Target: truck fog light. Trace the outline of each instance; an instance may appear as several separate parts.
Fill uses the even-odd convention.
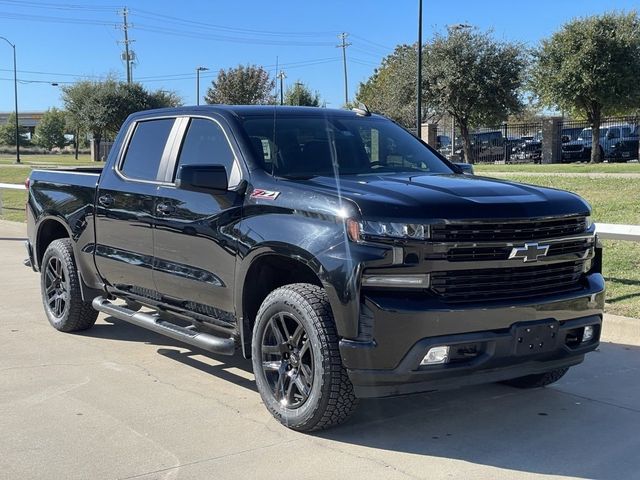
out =
[[[422,360],[420,365],[424,365],[443,364],[448,362],[449,356],[449,346],[438,346],[430,348],[425,356]]]
[[[362,280],[362,285],[370,287],[413,288],[429,288],[429,274],[418,274],[414,275],[410,274],[400,274],[396,275],[385,274],[381,275],[363,275]]]
[[[594,327],[592,326],[585,326],[583,332],[582,339],[582,343],[585,343],[591,341],[594,337]]]

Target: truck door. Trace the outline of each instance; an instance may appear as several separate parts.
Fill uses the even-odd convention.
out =
[[[166,182],[160,186],[156,213],[154,276],[158,291],[168,299],[173,299],[189,309],[205,315],[212,316],[229,324],[233,323],[233,297],[234,275],[237,246],[234,229],[240,218],[243,197],[232,189],[240,183],[239,162],[229,137],[219,122],[209,118],[179,118],[183,123],[184,136],[172,168],[167,170]],[[180,166],[193,164],[208,165],[224,165],[229,179],[229,191],[216,193],[189,191],[175,187],[180,174]]]
[[[119,157],[109,169],[105,168],[98,189],[96,207],[96,237],[95,258],[98,271],[103,279],[113,286],[125,290],[138,289],[134,293],[155,296],[155,287],[152,270],[153,266],[153,247],[154,237],[153,228],[156,197],[161,168],[168,160],[168,142],[176,118],[159,118],[139,121],[131,125]]]

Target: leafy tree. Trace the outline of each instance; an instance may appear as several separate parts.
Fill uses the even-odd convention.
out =
[[[45,112],[35,131],[35,137],[34,141],[37,145],[49,150],[55,147],[62,148],[68,143],[65,138],[66,128],[66,117],[64,112],[56,108],[51,108]]]
[[[626,13],[611,13],[574,20],[564,25],[562,29],[543,41],[535,56],[532,78],[532,85],[543,105],[562,108],[588,120],[592,128],[591,163],[600,162],[600,126],[603,116],[635,110],[640,104],[640,20],[636,12]]]
[[[105,135],[115,135],[122,124],[131,113],[152,108],[175,106],[181,102],[176,93],[163,91],[149,92],[140,84],[136,83],[129,84],[110,79],[101,82],[91,81],[81,81],[69,86],[63,87],[63,99],[68,117],[68,123],[74,127],[77,136],[81,131],[91,133],[98,149]]]
[[[7,123],[3,125],[0,125],[0,145],[9,145],[16,146],[15,127],[15,120],[16,116],[14,112],[11,112],[7,118]],[[19,125],[18,131],[19,133],[19,139],[20,145],[28,145],[29,141],[21,135],[28,133],[28,129],[22,125]]]
[[[299,81],[297,81],[286,90],[284,97],[284,105],[310,106],[317,107],[320,105],[320,97],[318,92],[312,93],[310,89],[306,85]]]
[[[381,65],[366,82],[360,83],[356,98],[356,105],[362,101],[369,109],[387,116],[408,128],[415,128],[416,114],[416,46],[398,45],[394,52],[383,59]],[[429,114],[428,109],[424,107],[425,119]]]
[[[262,66],[250,65],[245,66],[241,65],[237,67],[228,69],[228,70],[221,69],[209,88],[205,97],[205,101],[209,104],[229,104],[248,105],[271,104],[275,103],[275,98],[273,94],[274,82],[270,77],[268,72]]]
[[[466,162],[474,163],[474,153],[471,145],[470,128],[474,126],[487,125],[495,125],[507,119],[509,115],[519,112],[524,107],[520,93],[528,60],[525,48],[518,44],[498,41],[493,39],[490,32],[480,32],[474,29],[449,30],[447,35],[438,34],[425,46],[424,59],[423,90],[426,103],[439,113],[447,113],[453,117],[460,128]]]

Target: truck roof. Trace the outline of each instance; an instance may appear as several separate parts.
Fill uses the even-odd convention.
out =
[[[329,115],[333,117],[337,116],[352,117],[358,116],[358,113],[350,110],[313,107],[269,105],[227,105],[217,104],[215,105],[187,106],[157,109],[147,110],[134,113],[129,118],[134,119],[143,118],[149,116],[156,116],[160,114],[175,115],[188,115],[208,113],[230,114],[241,118],[253,116],[277,115],[296,116],[309,116],[309,117]]]

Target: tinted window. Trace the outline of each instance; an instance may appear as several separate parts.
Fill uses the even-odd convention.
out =
[[[166,142],[174,122],[174,119],[165,119],[145,121],[139,122],[136,127],[127,149],[121,171],[129,178],[145,180],[156,180],[156,178]]]
[[[404,172],[452,173],[451,169],[410,133],[388,120],[376,117],[336,116],[278,116],[275,126],[273,117],[249,117],[242,124],[252,144],[256,158],[263,169],[270,173],[286,177],[307,177],[316,175],[331,176],[335,175],[388,174]]]
[[[196,118],[191,120],[180,152],[178,166],[198,164],[205,165],[221,165],[225,166],[228,177],[231,173],[234,160],[234,155],[223,131],[219,125],[211,120]],[[179,167],[175,177],[179,179]]]

